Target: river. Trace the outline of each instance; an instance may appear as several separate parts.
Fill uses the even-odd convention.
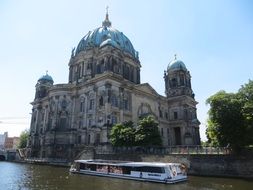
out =
[[[209,177],[201,177],[189,176],[189,180],[187,182],[170,185],[146,182],[141,182],[130,180],[126,180],[111,178],[72,174],[68,173],[69,168],[50,166],[42,165],[26,164],[7,162],[0,162],[0,190],[135,190],[169,190],[226,190],[253,190],[253,182],[240,179],[219,178]]]

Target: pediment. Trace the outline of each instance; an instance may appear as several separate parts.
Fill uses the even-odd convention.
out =
[[[143,92],[151,94],[158,96],[159,96],[159,95],[150,84],[146,83],[142,83],[144,84],[140,84],[135,86],[137,90],[143,91]]]

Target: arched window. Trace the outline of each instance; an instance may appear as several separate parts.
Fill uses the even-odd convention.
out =
[[[85,99],[83,99],[82,101],[81,99],[80,106],[80,112],[84,112],[85,108]]]
[[[176,87],[177,86],[177,82],[176,78],[173,78],[172,81],[172,87]]]
[[[97,74],[101,74],[101,65],[99,63],[97,66]]]
[[[118,65],[116,60],[114,59],[112,59],[112,71],[116,73],[118,73]]]
[[[103,96],[101,96],[99,100],[99,106],[103,106],[104,104]]]
[[[129,79],[129,66],[124,66],[125,70],[124,68],[124,78]]]
[[[94,99],[90,99],[89,106],[89,110],[94,110]]]
[[[131,79],[129,80],[133,82],[134,78],[133,73],[134,75],[134,70],[131,66],[130,70],[130,74],[129,72],[130,76],[129,78]]]
[[[184,75],[180,75],[180,84],[181,86],[185,85]]]
[[[61,105],[62,109],[66,109],[67,107],[67,101],[64,99],[61,103]]]

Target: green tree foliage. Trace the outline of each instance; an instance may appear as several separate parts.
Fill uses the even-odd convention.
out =
[[[251,80],[249,80],[249,82],[241,87],[239,90],[238,95],[240,99],[243,103],[243,106],[242,111],[245,121],[246,130],[247,132],[245,137],[248,145],[253,145],[253,81]]]
[[[20,139],[19,146],[17,147],[21,148],[25,148],[26,147],[29,135],[29,130],[25,129],[27,130],[22,131],[20,135]]]
[[[113,126],[111,132],[110,136],[110,140],[113,146],[133,146],[135,142],[134,143],[135,135],[135,129],[133,127],[133,123],[131,122],[127,122],[122,124],[117,124]]]
[[[251,144],[253,144],[253,81],[248,81],[250,82],[246,84],[239,89],[238,93],[227,93],[224,91],[219,92],[207,99],[207,102],[210,106],[208,124],[206,132],[208,140],[211,145],[218,146],[225,146],[229,145],[236,151],[240,150],[241,148]]]
[[[139,121],[137,128],[136,127],[135,140],[136,144],[140,146],[152,146],[157,145],[155,146],[160,146],[162,145],[162,141],[158,128],[158,123],[156,123],[154,119],[150,116],[148,116]]]
[[[126,122],[122,124],[117,124],[113,126],[110,135],[110,140],[113,146],[147,146],[162,145],[162,140],[158,129],[158,125],[154,120],[153,118],[149,116],[149,117],[141,119],[139,122],[137,127],[135,129],[132,122]]]

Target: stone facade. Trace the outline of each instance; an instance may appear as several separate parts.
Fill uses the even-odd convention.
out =
[[[69,82],[66,84],[53,84],[53,78],[47,74],[41,77],[36,84],[36,92],[34,101],[31,103],[33,107],[28,146],[31,157],[73,158],[82,150],[84,146],[93,145],[109,144],[108,135],[113,124],[131,120],[136,124],[140,118],[148,115],[152,115],[158,123],[164,146],[183,145],[196,145],[200,144],[199,130],[199,122],[196,115],[196,103],[191,87],[190,74],[183,63],[175,58],[169,65],[164,74],[166,96],[159,95],[148,83],[140,84],[140,70],[141,66],[138,56],[138,52],[134,50],[133,46],[128,38],[121,32],[112,28],[107,14],[102,26],[90,32],[81,40],[76,49],[72,49],[72,54],[69,63]]]

